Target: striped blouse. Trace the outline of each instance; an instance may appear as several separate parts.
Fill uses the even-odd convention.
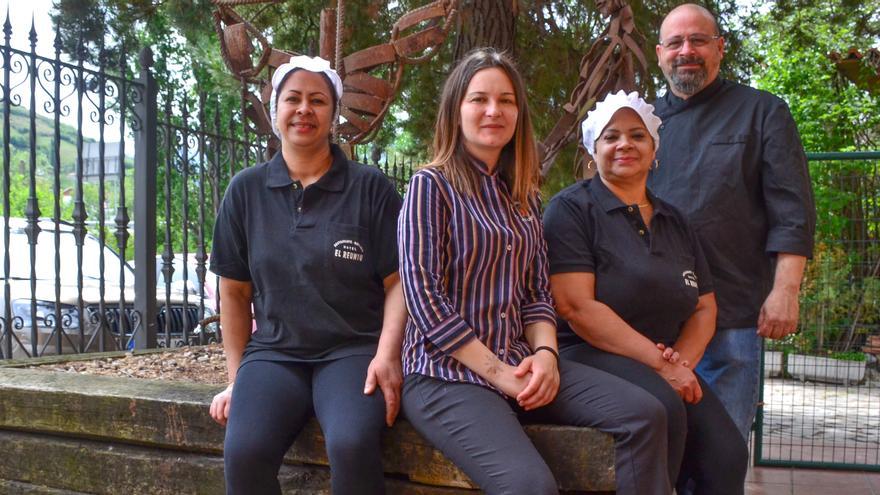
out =
[[[546,249],[543,237],[539,199],[536,194],[530,201],[527,215],[523,216],[515,206],[507,186],[495,171],[490,174],[484,164],[478,162],[474,164],[480,172],[480,196],[471,197],[455,190],[439,170],[431,168],[421,170],[412,177],[398,222],[398,240],[401,276],[409,314],[404,340],[403,365],[405,374],[420,374],[449,381],[467,382],[490,386],[487,382],[449,354],[476,337],[504,362],[515,366],[532,351],[522,332],[525,326],[539,321],[556,322],[548,283]]]

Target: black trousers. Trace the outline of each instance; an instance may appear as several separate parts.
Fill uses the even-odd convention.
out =
[[[685,493],[684,484],[693,479],[693,495],[743,495],[748,461],[748,450],[736,426],[721,402],[706,383],[697,376],[703,393],[703,399],[697,404],[686,404],[665,380],[650,367],[629,358],[600,350],[585,343],[563,349],[561,353],[564,357],[608,372],[642,388],[661,401],[666,409],[670,467],[680,465],[680,469],[670,470],[671,480],[677,484],[679,493]]]
[[[574,362],[562,360],[559,365],[561,384],[557,397],[549,405],[527,412],[494,390],[475,384],[444,381],[420,375],[410,375],[405,378],[402,404],[405,415],[418,431],[458,466],[488,495],[546,495],[559,493],[551,471],[522,429],[521,421],[592,427],[611,433],[615,440],[615,466],[618,495],[667,495],[671,492],[666,463],[666,421],[663,406],[644,390],[610,374]]]
[[[321,425],[330,464],[332,493],[339,495],[360,494],[371,495],[384,493],[384,479],[381,461],[380,436],[385,424],[385,403],[380,389],[370,396],[363,394],[367,368],[372,356],[353,356],[316,364],[265,361],[252,361],[244,364],[238,371],[232,397],[224,447],[225,475],[228,494],[281,494],[281,489],[277,477],[284,456],[310,416],[314,413]]]

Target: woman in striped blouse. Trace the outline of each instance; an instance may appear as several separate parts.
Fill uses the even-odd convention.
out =
[[[548,288],[546,249],[543,239],[538,191],[538,160],[522,80],[509,58],[491,49],[479,49],[466,56],[450,74],[443,89],[435,130],[433,160],[413,176],[398,224],[401,275],[409,314],[403,350],[404,375],[403,410],[412,424],[489,494],[545,494],[558,492],[554,477],[522,429],[520,421],[596,427],[615,436],[618,494],[671,494],[667,473],[665,411],[658,401],[638,387],[605,372],[558,358],[554,310]]]

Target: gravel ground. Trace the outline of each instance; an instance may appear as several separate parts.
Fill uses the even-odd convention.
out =
[[[177,349],[173,351],[141,355],[128,354],[121,358],[107,358],[89,361],[77,361],[58,364],[45,365],[34,367],[48,370],[84,374],[118,376],[137,378],[225,385],[227,380],[224,354],[222,344],[203,345]]]

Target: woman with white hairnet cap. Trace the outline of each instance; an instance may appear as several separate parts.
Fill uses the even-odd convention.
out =
[[[639,94],[620,91],[599,102],[583,123],[583,143],[595,162],[598,176],[566,188],[551,200],[544,216],[553,296],[561,319],[559,336],[561,356],[610,372],[644,388],[663,403],[667,411],[670,479],[681,492],[691,478],[695,494],[742,494],[747,462],[747,449],[734,424],[717,397],[694,371],[715,330],[716,306],[709,269],[698,240],[679,211],[654,196],[645,186],[651,167],[676,165],[655,163],[660,120]]]
[[[221,320],[229,381],[227,389],[216,395],[209,410],[212,417],[227,428],[224,450],[226,484],[228,494],[281,494],[277,476],[283,457],[310,416],[315,415],[321,425],[331,469],[331,487],[334,494],[384,494],[380,436],[384,424],[392,425],[399,409],[402,376],[400,350],[406,314],[397,270],[396,223],[401,201],[393,185],[378,169],[352,162],[329,138],[343,89],[339,76],[324,59],[297,55],[274,71],[270,107],[273,130],[281,140],[281,151],[267,162],[242,171],[231,179],[216,219],[210,269],[220,276]],[[251,332],[251,304],[256,328]]]

